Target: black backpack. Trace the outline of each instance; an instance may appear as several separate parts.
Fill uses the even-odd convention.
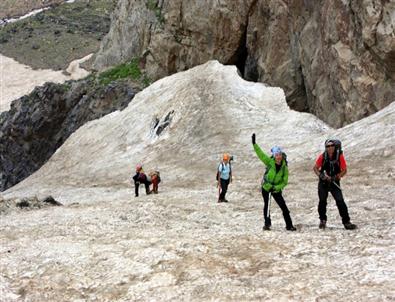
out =
[[[325,141],[325,147],[328,141],[332,142],[335,146],[335,159],[331,161],[333,162],[335,161],[338,162],[340,156],[343,152],[342,148],[342,144],[340,140],[336,139],[330,139]],[[322,168],[326,162],[329,161],[329,156],[326,150],[325,151],[323,154],[323,157]]]
[[[217,169],[216,178],[216,179],[218,182],[220,178],[220,174],[219,169]],[[230,176],[232,173],[232,169],[230,161],[229,162],[230,172]],[[223,163],[221,162],[218,167],[218,168],[222,165],[222,168],[223,166]],[[223,169],[223,168],[222,169],[221,167],[221,173]]]
[[[329,139],[325,141],[325,147],[329,141],[333,143],[335,146],[335,156],[333,160],[330,160],[329,156],[327,151],[325,150],[323,154],[323,159],[321,169],[321,173],[325,173],[323,169],[326,163],[329,163],[330,174],[334,174],[332,173],[334,170],[336,165],[340,166],[340,164],[339,160],[340,156],[343,152],[342,148],[342,144],[340,140],[336,139]]]

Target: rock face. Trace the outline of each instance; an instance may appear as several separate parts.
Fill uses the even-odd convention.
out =
[[[141,57],[151,77],[157,79],[173,73],[193,67],[214,58],[225,64],[237,64],[243,50],[238,47],[245,47],[245,37],[247,26],[249,10],[256,1],[252,0],[212,1],[208,0],[198,1],[174,0],[170,1],[120,0],[115,10],[110,31],[102,43],[101,50],[96,59],[94,66],[99,70],[134,57]]]
[[[394,33],[395,17],[395,2],[375,1],[339,1],[290,1],[288,5],[281,1],[259,1],[250,18],[248,33],[249,64],[246,71],[246,78],[254,79],[253,75],[258,75],[257,80],[283,87],[290,105],[299,110],[308,110],[334,126],[339,127],[369,115],[384,107],[395,100],[395,37]]]
[[[116,82],[103,87],[96,87],[92,80],[84,80],[77,82],[69,82],[65,84],[57,84],[49,83],[35,89],[32,93],[13,102],[9,111],[3,112],[0,116],[0,191],[7,189],[25,178],[41,167],[65,140],[77,129],[86,122],[100,117],[113,111],[124,109],[134,96],[137,89],[132,88],[127,82]]]
[[[152,79],[156,79],[203,63],[210,59],[216,59],[225,64],[236,64],[246,79],[263,82],[285,89],[288,104],[294,109],[313,113],[333,126],[340,127],[376,112],[395,100],[395,2],[372,0],[361,1],[345,0],[330,0],[312,1],[292,0],[287,2],[274,0],[250,1],[246,0],[196,1],[179,0],[143,1],[120,0],[114,14],[110,32],[104,40],[94,65],[99,70],[135,57],[140,57]]]

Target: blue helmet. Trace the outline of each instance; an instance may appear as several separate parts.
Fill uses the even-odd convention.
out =
[[[281,154],[283,153],[281,148],[279,146],[275,146],[271,148],[271,151],[272,155]]]

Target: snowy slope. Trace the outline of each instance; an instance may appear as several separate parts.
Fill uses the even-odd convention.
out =
[[[74,80],[81,79],[89,75],[89,72],[79,66],[84,62],[90,58],[92,54],[88,55],[83,58],[71,61],[66,71],[71,75],[66,75],[61,71],[56,71],[48,69],[44,70],[34,70],[30,67],[22,64],[10,58],[4,56],[0,54],[0,113],[9,110],[12,101],[30,93],[37,86],[43,85],[46,82],[62,83],[68,80]]]
[[[128,108],[87,124],[74,133],[42,168],[26,180],[1,195],[6,198],[51,194],[66,206],[27,211],[12,211],[0,217],[1,270],[0,289],[10,301],[26,300],[75,301],[81,300],[120,301],[389,301],[395,298],[394,182],[395,150],[394,145],[395,103],[376,114],[338,130],[332,129],[310,114],[295,112],[287,107],[282,89],[244,81],[238,76],[236,68],[212,61],[205,64],[160,80],[138,94]],[[334,136],[342,139],[350,171],[341,183],[352,221],[360,227],[352,232],[344,230],[332,198],[328,199],[328,228],[323,232],[318,230],[317,198],[317,180],[311,169],[316,156],[321,152],[325,138]],[[273,231],[262,232],[262,201],[259,185],[264,168],[253,152],[250,141],[252,132],[257,133],[257,141],[265,151],[277,143],[287,151],[290,167],[290,178],[284,194],[298,232],[290,233],[285,230],[281,210],[272,202]],[[159,169],[163,178],[158,195],[134,197],[129,178],[135,164],[143,162],[146,170]],[[234,155],[234,180],[229,189],[228,204],[216,204],[215,169],[220,155],[225,151]],[[157,136],[156,131],[170,113],[171,123]]]
[[[166,182],[174,184],[187,177],[192,184],[212,181],[206,177],[212,174],[212,170],[222,153],[229,152],[235,156],[236,163],[246,169],[238,171],[240,175],[248,174],[251,168],[259,165],[251,152],[250,139],[251,133],[256,132],[258,139],[264,149],[268,150],[272,145],[277,144],[285,149],[291,162],[314,159],[322,146],[322,142],[326,137],[335,135],[343,140],[348,152],[360,150],[359,145],[369,146],[362,149],[361,156],[372,154],[385,154],[393,159],[394,153],[394,104],[391,105],[382,112],[342,129],[335,131],[310,114],[296,112],[289,109],[286,103],[282,89],[266,87],[262,84],[248,82],[239,77],[235,66],[223,66],[214,60],[206,64],[160,80],[138,94],[128,108],[87,124],[72,135],[43,168],[28,179],[5,194],[28,189],[29,194],[39,192],[40,188],[66,186],[76,187],[111,186],[127,185],[130,174],[137,163],[142,162],[147,169],[154,168],[161,170],[165,176]],[[167,115],[172,115],[170,124],[160,135],[156,135],[155,119],[160,119],[159,125],[165,120]]]

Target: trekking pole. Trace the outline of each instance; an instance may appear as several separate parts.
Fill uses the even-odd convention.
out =
[[[271,218],[270,215],[271,199],[272,195],[270,191],[269,196],[268,211],[268,218],[270,219]]]
[[[221,183],[217,182],[218,192],[218,201],[219,201],[221,190],[220,184]]]
[[[342,191],[341,187],[336,183],[334,183],[336,182],[331,180],[331,183],[335,185],[340,191]],[[326,172],[324,171],[323,175],[326,176],[327,176]]]
[[[335,182],[335,181],[330,182],[335,185],[340,191],[342,191],[341,187],[336,183]]]

